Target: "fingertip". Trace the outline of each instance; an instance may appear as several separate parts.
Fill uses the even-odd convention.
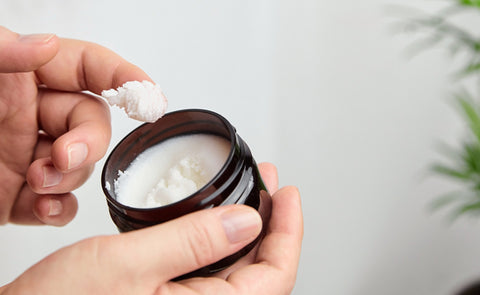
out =
[[[258,166],[261,176],[266,186],[268,191],[272,194],[276,192],[278,189],[279,184],[278,177],[278,172],[276,167],[274,164],[267,162],[262,162],[264,163],[259,163]]]
[[[60,172],[56,170],[50,158],[41,158],[34,161],[30,166],[27,172],[26,176],[26,180],[29,186],[33,191],[37,193],[41,193],[43,189],[54,186],[61,182],[63,176]]]
[[[23,71],[32,71],[36,70],[50,61],[56,56],[60,46],[59,39],[55,34],[31,34],[29,35],[19,35],[17,44],[15,47],[23,63],[18,63],[18,70]]]
[[[94,150],[97,155],[92,153],[92,144],[89,139],[88,142],[80,141],[75,141],[75,135],[70,133],[81,133],[77,130],[74,132],[70,132],[66,134],[53,143],[51,152],[52,162],[57,170],[63,173],[69,173],[93,164],[103,156],[105,152],[104,152],[102,147],[109,145],[107,144],[103,144],[98,140]],[[102,151],[98,151],[101,147]]]
[[[55,166],[50,158],[41,158],[34,161],[29,168],[26,175],[26,180],[29,187],[32,191],[38,194],[65,194],[77,188],[87,180],[94,170],[94,164],[84,165],[78,169],[64,173]]]
[[[255,239],[260,233],[262,229],[262,219],[258,211],[257,211],[251,207],[243,205],[239,205],[237,206],[232,206],[227,210],[222,212],[220,215],[222,223],[227,238],[231,244],[236,244],[240,243],[245,244]]]
[[[69,223],[75,216],[77,212],[78,208],[78,203],[76,198],[73,194],[70,193],[62,195],[42,195],[37,198],[33,209],[36,217],[42,222],[48,225],[57,226],[63,226]]]
[[[59,42],[58,41],[58,37],[54,34],[49,33],[51,34],[30,34],[24,35],[18,34],[17,37],[17,41],[26,45],[31,45],[50,46],[54,45]]]
[[[131,81],[148,81],[154,83],[154,82],[142,69],[135,65],[125,60],[116,68],[116,69],[113,75],[111,88],[117,88],[121,86],[125,83]],[[106,90],[105,88],[101,90]]]
[[[266,172],[275,173],[275,174],[277,173],[277,169],[275,165],[273,163],[267,162],[262,162],[258,164],[259,169]]]
[[[276,202],[280,202],[285,204],[289,204],[288,206],[297,208],[298,207],[300,211],[301,209],[301,203],[300,192],[297,186],[290,185],[289,186],[285,186],[279,189],[276,193],[271,196],[273,197],[271,198],[279,200]]]
[[[76,142],[69,144],[66,149],[67,151],[67,171],[69,171],[78,167],[85,161],[88,156],[89,150],[88,145],[82,142]]]
[[[273,206],[274,206],[273,211],[275,215],[274,219],[275,221],[273,225],[286,232],[303,237],[303,218],[302,207],[299,189],[295,186],[285,186],[280,189],[272,196]],[[290,222],[286,222],[287,219]]]
[[[115,89],[130,81],[142,81],[146,80],[153,83],[153,80],[139,67],[129,62],[108,48],[95,43],[86,43],[82,41],[74,40],[62,40],[71,47],[72,44],[79,43],[84,44],[82,54],[82,67],[85,74],[84,77],[86,79],[79,84],[83,84],[83,88],[89,90],[98,95],[101,95],[102,90]]]
[[[11,31],[4,27],[0,27],[0,37],[2,41],[0,44],[0,72],[23,72],[32,71],[37,69],[51,60],[55,56],[59,49],[59,42],[58,37],[54,34],[41,34],[21,35]]]
[[[298,199],[300,196],[300,192],[298,187],[296,186],[291,185],[287,185],[287,186],[281,188],[282,193],[297,197]]]

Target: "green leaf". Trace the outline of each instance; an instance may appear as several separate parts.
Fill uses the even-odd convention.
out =
[[[465,154],[463,155],[464,161],[465,166],[468,167],[468,170],[477,174],[480,174],[480,146],[477,144],[471,144],[465,143],[464,146],[464,150]]]
[[[467,172],[458,170],[441,164],[436,164],[431,167],[432,171],[437,174],[463,181],[467,181],[471,179],[471,174]]]
[[[472,188],[472,190],[476,192],[477,194],[476,193],[476,198],[480,198],[480,182],[479,184],[478,182],[474,184]]]
[[[479,143],[480,141],[480,117],[478,109],[475,107],[473,102],[469,95],[467,93],[463,93],[465,94],[455,96],[457,99],[463,112],[467,117],[468,123],[469,123],[470,131],[474,134],[478,141]]]
[[[432,211],[436,211],[454,202],[458,202],[460,200],[465,199],[465,193],[461,192],[451,192],[442,195],[438,197],[430,203],[430,208]]]
[[[460,5],[467,6],[471,6],[480,8],[480,0],[458,0],[458,2]]]
[[[479,211],[476,213],[480,213],[480,201],[472,203],[461,206],[460,206],[456,212],[457,215],[461,215],[466,213],[470,213],[474,211]]]
[[[463,78],[472,74],[474,74],[480,71],[480,63],[473,63],[471,64],[470,64],[462,70],[458,76],[460,77],[458,78]]]

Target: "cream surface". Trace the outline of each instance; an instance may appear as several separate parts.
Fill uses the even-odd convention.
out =
[[[115,180],[114,187],[118,202],[128,206],[139,208],[149,208],[163,206],[176,202],[196,192],[212,179],[220,170],[227,160],[230,150],[230,142],[223,138],[217,136],[204,134],[196,134],[172,138],[145,151],[136,158],[125,171],[119,171],[119,177]]]
[[[128,116],[133,119],[146,122],[154,122],[164,115],[167,107],[167,100],[158,84],[154,84],[148,81],[138,82],[140,81],[130,81],[115,89],[111,89],[102,91],[101,95],[105,98],[110,105],[124,109]]]

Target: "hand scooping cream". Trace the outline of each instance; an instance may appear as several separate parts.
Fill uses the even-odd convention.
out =
[[[150,208],[164,206],[178,201],[196,192],[211,180],[221,169],[227,160],[230,152],[230,141],[218,136],[205,134],[193,134],[174,137],[169,139],[146,150],[137,157],[124,172],[119,171],[119,176],[114,183],[114,187],[118,202],[131,207],[140,208]]]
[[[140,81],[129,81],[116,89],[111,89],[102,91],[101,95],[107,100],[110,105],[124,109],[127,114],[130,118],[145,122],[154,122],[164,115],[167,107],[167,100],[158,84],[154,84],[148,81],[138,82]]]

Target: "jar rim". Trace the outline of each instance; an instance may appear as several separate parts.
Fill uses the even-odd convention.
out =
[[[135,128],[120,140],[115,146],[108,156],[102,169],[101,180],[102,189],[106,197],[108,202],[118,209],[130,211],[143,212],[157,211],[165,208],[165,210],[169,209],[191,199],[200,194],[217,182],[219,178],[223,175],[231,163],[235,154],[236,140],[236,130],[230,122],[223,116],[211,110],[199,109],[184,109],[182,110],[178,110],[167,113],[160,119],[153,123],[145,123]],[[212,179],[211,179],[203,186],[198,190],[191,194],[175,202],[163,206],[147,207],[133,207],[122,203],[117,200],[112,192],[114,189],[114,183],[111,183],[106,181],[109,165],[117,153],[121,152],[120,150],[127,142],[132,140],[132,137],[137,137],[136,135],[141,134],[142,130],[162,130],[161,122],[176,116],[187,114],[187,113],[196,114],[206,114],[211,116],[216,119],[221,121],[224,128],[227,133],[229,138],[224,138],[230,142],[230,150],[227,158],[222,166]],[[164,138],[162,141],[170,139],[179,136],[191,134],[206,134],[206,132],[200,132],[195,133],[191,132],[187,133],[180,133]],[[156,145],[152,144],[151,146],[147,146],[144,150],[149,147]],[[109,183],[110,188],[107,188],[107,183]],[[133,161],[129,161],[128,166]],[[135,141],[132,145],[136,145]]]

